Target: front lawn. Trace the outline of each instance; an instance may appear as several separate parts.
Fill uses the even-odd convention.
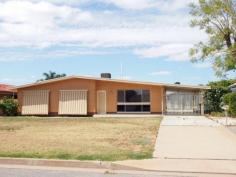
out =
[[[156,137],[160,123],[161,118],[72,118],[29,118],[19,117],[15,118],[0,118],[0,157],[16,157],[37,158],[60,159],[96,160],[103,160],[110,161],[132,159],[138,159],[151,158],[154,148]]]

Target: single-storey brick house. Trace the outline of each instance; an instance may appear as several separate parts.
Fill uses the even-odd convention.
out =
[[[106,114],[138,113],[155,114],[204,114],[202,92],[208,88],[204,86],[191,86],[175,84],[165,84],[149,82],[144,82],[121,80],[111,79],[110,74],[109,74],[99,78],[75,76],[71,76],[44,81],[17,87],[18,99],[20,106],[20,113],[23,115],[83,115]]]

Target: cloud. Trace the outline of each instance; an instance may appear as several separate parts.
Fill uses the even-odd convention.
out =
[[[111,4],[119,8],[126,10],[137,10],[152,9],[154,8],[159,11],[164,12],[177,11],[182,9],[186,9],[189,3],[191,2],[195,2],[198,0],[189,0],[185,1],[181,0],[44,0],[44,2],[46,2],[58,5],[64,5],[77,6],[87,4],[96,4],[96,3],[100,5]],[[27,1],[38,3],[38,2],[42,2],[42,0],[29,0]],[[1,0],[2,2],[13,1],[15,0]]]
[[[158,10],[167,12],[162,14],[150,12],[141,13],[129,12],[123,13],[119,11],[113,10],[106,11],[82,10],[80,4],[91,3],[91,0],[86,0],[78,1],[72,0],[68,1],[60,0],[59,1],[53,0],[43,1],[39,0],[23,1],[18,1],[13,0],[9,1],[0,1],[0,47],[5,48],[19,47],[46,48],[59,45],[85,47],[90,51],[95,48],[128,48],[140,57],[149,58],[154,58],[165,57],[171,60],[187,60],[188,48],[206,37],[199,30],[190,28],[189,23],[190,18],[188,15],[179,13],[168,13],[168,9],[177,10],[186,7],[187,3],[179,0],[156,1],[152,0],[96,0],[96,2],[107,4],[114,4],[125,9],[133,8],[134,9],[150,8],[156,4]],[[163,4],[158,6],[156,3]]]
[[[76,57],[78,58],[82,56],[97,55],[95,56],[104,55],[108,55],[111,53],[110,52],[99,49],[94,50],[88,49],[79,49],[73,50],[69,49],[53,50],[43,50],[45,49],[37,50],[25,50],[21,49],[20,51],[16,50],[10,51],[1,51],[0,62],[4,62],[21,61],[30,60],[41,59],[62,59],[72,57]]]
[[[114,5],[119,8],[126,10],[136,10],[155,9],[163,13],[173,12],[185,9],[187,9],[188,5],[192,2],[197,2],[197,0],[97,0],[101,3],[113,4]]]
[[[46,2],[42,2],[34,3],[27,1],[7,1],[0,4],[0,45],[5,46],[20,46],[24,45],[37,46],[46,46],[52,43],[60,42],[64,41],[61,39],[64,31],[66,32],[69,26],[79,25],[92,19],[92,15],[88,12],[84,12],[78,9],[67,6],[57,6]]]
[[[192,41],[198,41],[201,37],[201,33],[189,27],[188,22],[182,15],[173,16],[167,15],[162,15],[158,16],[154,15],[138,15],[134,17],[127,16],[116,13],[109,14],[103,13],[95,13],[83,11],[69,6],[58,6],[44,2],[35,3],[24,1],[11,1],[0,4],[0,18],[2,22],[0,24],[0,46],[30,46],[45,47],[57,44],[76,44],[89,47],[93,46],[106,47],[126,47],[158,44],[163,43],[184,43]]]
[[[147,58],[166,58],[167,60],[176,61],[182,61],[189,60],[188,51],[192,46],[191,44],[185,44],[179,43],[181,44],[173,44],[161,45],[157,47],[153,47],[145,49],[137,49],[135,50],[135,54],[139,55],[140,57]]]
[[[81,5],[95,0],[18,0],[19,1],[26,1],[35,3],[44,2],[45,2],[58,5]],[[0,0],[0,2],[15,1],[17,0],[15,0]]]
[[[150,73],[149,75],[154,76],[162,76],[171,75],[171,72],[170,71],[162,70],[160,71],[158,71]]]
[[[157,6],[157,4],[155,0],[102,0],[100,1],[105,3],[112,4],[113,4],[118,7],[123,9],[134,10],[139,10],[143,9],[152,8]]]
[[[164,12],[168,12],[166,13],[170,12],[181,11],[179,10],[187,9],[189,5],[191,2],[195,2],[195,3],[199,0],[160,0],[158,4],[157,3],[157,7],[160,11]]]

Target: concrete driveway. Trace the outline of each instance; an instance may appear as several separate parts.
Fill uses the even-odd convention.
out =
[[[202,175],[205,176],[209,175],[215,177],[218,175],[227,176],[236,176],[236,134],[235,134],[227,128],[216,122],[202,116],[165,116],[161,124],[157,138],[157,142],[155,147],[154,158],[145,160],[135,160],[116,162],[117,164],[132,167],[148,170],[171,172],[179,172],[190,173],[194,176],[198,177]]]
[[[153,153],[154,158],[180,159],[198,159],[211,160],[215,159],[222,160],[236,160],[236,135],[223,126],[209,119],[202,116],[165,116],[161,124],[158,135],[154,155]]]

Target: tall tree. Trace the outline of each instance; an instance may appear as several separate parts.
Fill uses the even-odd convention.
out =
[[[191,10],[191,14],[193,18],[191,22],[191,27],[198,27],[206,32],[209,38],[208,42],[201,42],[195,45],[194,48],[190,49],[190,54],[193,62],[209,60],[213,60],[213,68],[215,69],[216,75],[221,77],[226,75],[228,71],[236,71],[236,0],[198,0],[198,4],[192,3],[190,4]]]
[[[55,72],[50,71],[47,73],[43,73],[44,78],[37,81],[38,82],[46,80],[54,79],[57,78],[64,77],[67,75],[65,74],[58,74]]]

